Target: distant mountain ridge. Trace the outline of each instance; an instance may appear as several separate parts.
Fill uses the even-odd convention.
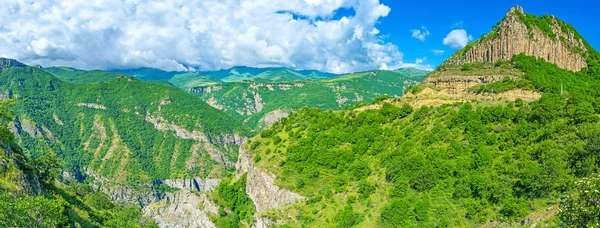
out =
[[[169,80],[178,75],[185,74],[199,76],[208,76],[226,82],[236,82],[246,80],[262,80],[273,81],[296,80],[308,79],[329,78],[341,75],[312,70],[296,70],[280,67],[272,67],[262,68],[242,66],[230,67],[232,68],[213,71],[186,71],[176,72],[164,71],[159,69],[149,68],[145,68],[122,70],[114,70],[111,72],[118,72],[146,80]]]
[[[81,82],[106,81],[121,75],[126,74],[144,80],[151,80],[155,83],[162,82],[198,96],[212,106],[223,111],[237,119],[244,122],[251,128],[262,128],[291,112],[304,106],[335,110],[353,106],[357,103],[369,102],[379,96],[386,94],[392,97],[397,97],[404,94],[404,90],[424,80],[430,71],[407,68],[398,69],[393,71],[379,70],[353,73],[344,75],[329,74],[313,70],[297,71],[285,68],[269,68],[235,67],[225,70],[209,72],[168,72],[156,69],[146,68],[116,72],[79,71],[69,68],[46,68],[47,71],[64,80],[74,83]]]

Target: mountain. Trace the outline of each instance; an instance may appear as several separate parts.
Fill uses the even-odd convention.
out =
[[[54,153],[48,152],[38,158],[32,159],[26,155],[16,142],[13,134],[9,131],[8,122],[12,121],[12,115],[9,109],[14,101],[3,99],[0,103],[0,115],[2,119],[0,125],[0,202],[0,226],[7,227],[88,227],[115,226],[140,227],[150,227],[155,226],[153,222],[141,216],[141,210],[134,205],[120,205],[112,203],[107,195],[101,192],[93,192],[91,186],[76,181],[65,176],[60,176],[60,167],[59,160]]]
[[[117,72],[145,80],[177,80],[183,85],[187,85],[196,83],[197,78],[211,78],[211,81],[236,82],[247,80],[281,81],[308,79],[329,78],[338,76],[340,75],[311,70],[294,70],[286,68],[259,68],[240,66],[230,68],[216,71],[194,72],[172,72],[149,68],[145,68],[125,70],[116,70],[113,72]],[[175,79],[179,75],[179,79]]]
[[[110,72],[98,70],[87,71],[85,70],[81,70],[69,67],[50,67],[41,69],[64,81],[75,84],[87,84],[101,82],[107,82],[112,80],[116,78],[126,76],[126,74],[117,72]],[[152,77],[148,77],[145,81],[152,84],[161,85],[171,87],[176,87],[168,81],[159,79],[152,79]]]
[[[386,94],[393,97],[401,96],[406,88],[413,86],[420,82],[428,72],[424,71],[414,71],[409,77],[397,72],[377,70],[373,71],[356,73],[325,79],[302,80],[275,82],[263,81],[259,80],[216,84],[212,86],[191,88],[190,92],[199,96],[209,104],[216,108],[221,110],[235,118],[244,122],[251,128],[263,128],[283,117],[288,115],[291,111],[307,106],[330,110],[338,110],[353,106],[357,103],[369,102],[379,96]]]
[[[494,26],[493,30],[455,53],[427,77],[424,83],[414,90],[407,98],[411,99],[413,105],[450,103],[473,100],[490,100],[507,99],[511,100],[522,99],[528,101],[538,100],[541,96],[541,92],[559,92],[562,84],[564,91],[582,90],[584,86],[586,91],[593,91],[592,85],[580,82],[589,81],[587,78],[600,72],[598,68],[600,56],[581,36],[572,26],[550,15],[538,17],[534,15],[524,13],[523,9],[517,6],[512,8],[498,24]],[[571,76],[582,72],[584,77],[560,77],[556,74],[540,75],[541,71],[533,73],[524,70],[532,59],[556,65],[558,68],[570,71]]]
[[[214,220],[222,223],[251,224],[261,227],[282,224],[292,227],[442,227],[579,226],[592,223],[600,214],[582,197],[590,192],[589,188],[581,189],[582,183],[587,186],[599,170],[600,164],[597,159],[600,136],[600,77],[598,53],[569,25],[551,16],[538,17],[524,13],[521,7],[513,7],[491,32],[461,49],[429,75],[424,82],[409,89],[404,97],[393,99],[379,99],[373,104],[335,112],[312,108],[302,108],[281,119],[246,142],[240,149],[235,178],[221,184],[215,194],[216,201],[228,210]],[[235,204],[226,199],[242,199]],[[248,207],[247,200],[254,202]]]
[[[200,179],[217,180],[233,170],[238,148],[248,135],[247,129],[239,122],[218,110],[211,107],[198,98],[176,88],[151,84],[131,77],[118,77],[109,81],[80,85],[67,83],[38,68],[29,67],[12,60],[0,59],[1,70],[0,75],[0,88],[2,98],[16,98],[18,115],[9,127],[16,136],[16,140],[23,148],[25,156],[37,158],[47,153],[56,153],[64,162],[65,171],[79,180],[91,184],[95,190],[101,190],[109,195],[111,199],[132,202],[143,207],[165,198],[165,187],[156,188],[178,182],[171,180],[191,179],[200,181]]]
[[[106,73],[107,75],[120,74],[127,74],[155,84],[171,85],[200,97],[212,106],[223,111],[254,129],[265,127],[294,110],[305,106],[336,110],[342,109],[366,101],[370,101],[379,96],[386,94],[393,97],[400,96],[404,93],[404,89],[415,85],[423,80],[429,72],[410,68],[400,69],[393,71],[384,71],[380,70],[341,75],[329,74],[312,70],[296,71],[284,68],[267,68],[235,67],[231,69],[211,72],[168,72],[147,68],[136,70],[121,71],[121,73]],[[44,68],[62,79],[68,79],[68,75],[64,75],[53,68]],[[99,74],[95,72],[81,73],[80,77]],[[70,81],[84,80],[93,81],[89,78],[77,80],[75,75]],[[225,82],[230,80],[234,82]]]
[[[229,69],[209,72],[202,72],[205,74],[219,79],[225,82],[238,82],[244,80],[255,80],[260,79],[273,82],[280,81],[284,81],[310,79],[329,78],[339,76],[339,75],[312,70],[301,70],[299,71],[286,68],[264,68],[242,67],[234,67]]]
[[[68,67],[50,67],[48,68],[43,68],[43,70],[65,81],[75,84],[86,84],[98,82],[106,82],[115,79],[123,74],[96,70],[90,71],[80,70]]]

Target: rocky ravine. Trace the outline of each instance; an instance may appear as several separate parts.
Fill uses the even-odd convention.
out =
[[[197,178],[165,180],[143,185],[125,187],[105,178],[100,177],[88,170],[87,175],[95,177],[91,185],[94,189],[104,192],[114,201],[122,201],[139,205],[142,209],[144,215],[153,218],[159,227],[192,227],[211,228],[215,227],[208,215],[218,213],[218,206],[207,198],[206,193],[215,189],[220,180],[218,179],[209,179]],[[157,191],[155,187],[163,183],[173,189],[173,191],[165,192]]]

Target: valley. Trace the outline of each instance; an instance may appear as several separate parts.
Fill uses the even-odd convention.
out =
[[[600,54],[569,24],[553,16],[538,16],[526,13],[521,6],[513,6],[489,33],[465,44],[432,71],[411,68],[381,69],[341,74],[291,67],[261,67],[237,66],[211,71],[182,64],[187,71],[170,71],[148,67],[98,70],[85,70],[64,66],[31,66],[9,58],[0,58],[0,226],[15,227],[402,227],[594,227],[600,216],[597,206],[600,162]]]

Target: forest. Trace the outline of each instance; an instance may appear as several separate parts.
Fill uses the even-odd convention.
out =
[[[264,131],[248,143],[257,165],[276,175],[278,185],[310,197],[307,201],[282,211],[271,211],[267,214],[294,224],[317,226],[336,222],[339,227],[366,226],[398,227],[403,226],[434,227],[439,226],[475,226],[487,224],[517,224],[528,216],[551,217],[544,222],[565,225],[592,224],[594,216],[599,217],[598,211],[586,212],[566,209],[569,204],[567,194],[577,195],[579,200],[586,197],[574,183],[597,174],[600,163],[600,136],[598,95],[600,78],[586,70],[579,72],[566,71],[536,58],[521,55],[513,58],[512,63],[525,73],[521,83],[510,83],[514,86],[524,85],[544,93],[540,100],[528,103],[521,100],[507,101],[502,105],[492,106],[482,102],[469,102],[435,107],[425,106],[415,109],[408,104],[398,105],[380,101],[381,109],[351,110],[335,112],[309,108],[302,109]],[[550,216],[559,212],[560,205],[561,216]],[[292,221],[290,215],[296,215]]]

